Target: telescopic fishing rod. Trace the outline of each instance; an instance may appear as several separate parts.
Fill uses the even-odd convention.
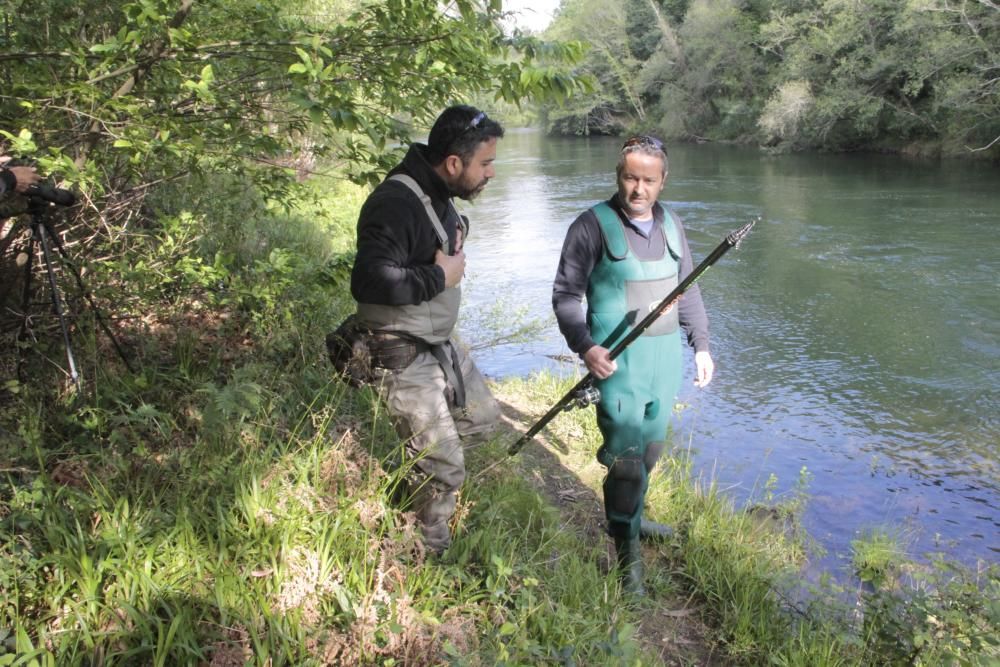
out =
[[[619,342],[610,350],[609,357],[612,361],[618,356],[662,315],[667,312],[679,297],[710,267],[732,248],[737,247],[748,234],[759,219],[757,218],[731,233],[674,289],[652,310]],[[594,376],[589,372],[571,389],[539,420],[509,448],[508,455],[513,456],[560,412],[577,407],[584,407],[598,401],[599,395],[597,388],[593,386]]]

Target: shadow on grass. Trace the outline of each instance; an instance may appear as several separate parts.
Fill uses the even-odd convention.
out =
[[[576,473],[564,464],[559,455],[570,455],[573,451],[572,443],[554,435],[551,429],[545,429],[513,456],[507,455],[507,450],[535,421],[536,417],[526,412],[511,401],[499,399],[503,418],[496,439],[497,445],[486,450],[491,458],[482,455],[471,457],[469,464],[469,478],[475,481],[486,475],[514,475],[526,481],[553,507],[560,511],[562,527],[576,532],[588,543],[598,547],[605,538],[603,500]],[[603,574],[608,571],[608,561],[600,563]]]

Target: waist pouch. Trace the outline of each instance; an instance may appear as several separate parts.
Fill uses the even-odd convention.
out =
[[[402,370],[409,366],[420,353],[430,349],[430,344],[415,338],[403,337],[394,333],[375,331],[370,333],[367,338],[370,362],[373,367],[391,370]]]
[[[366,340],[369,333],[368,328],[361,325],[353,313],[345,319],[335,330],[327,334],[325,341],[329,358],[338,375],[352,386],[359,387],[371,382],[373,378],[370,354]]]
[[[466,404],[464,381],[457,354],[453,352],[450,356],[444,347],[452,347],[449,341],[435,346],[421,339],[402,332],[392,332],[372,331],[367,338],[371,366],[392,371],[402,370],[409,366],[419,354],[427,351],[431,352],[439,364],[453,393],[450,400],[458,407],[464,408]]]
[[[372,330],[360,323],[354,314],[347,318],[332,332],[326,336],[326,345],[330,360],[340,377],[353,386],[360,387],[375,381],[374,369],[385,369],[391,371],[399,371],[408,367],[420,353],[429,351],[434,355],[445,374],[448,383],[454,392],[453,401],[456,406],[464,408],[466,404],[464,382],[456,353],[450,357],[444,348],[449,342],[438,345],[432,345],[420,339],[401,332],[391,332]]]
[[[351,384],[357,386],[371,380],[371,369],[402,370],[411,364],[419,353],[430,348],[429,344],[415,338],[405,338],[394,333],[372,330],[360,323],[355,315],[350,315],[332,332],[327,335],[325,340],[329,357],[336,370]]]

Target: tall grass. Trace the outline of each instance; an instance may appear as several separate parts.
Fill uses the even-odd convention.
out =
[[[801,542],[732,505],[711,482],[695,478],[683,450],[673,454],[652,481],[648,512],[678,528],[675,541],[648,549],[653,596],[643,601],[623,597],[607,558],[607,539],[589,536],[552,503],[541,468],[524,456],[506,460],[507,433],[469,451],[470,479],[462,490],[452,546],[441,558],[425,553],[413,516],[395,501],[404,470],[394,466],[401,444],[373,390],[353,390],[331,379],[321,340],[351,305],[345,289],[355,211],[364,193],[344,187],[284,213],[250,201],[230,212],[164,205],[162,226],[145,241],[157,251],[129,260],[129,274],[162,273],[173,286],[142,292],[144,328],[129,335],[142,370],[129,375],[109,356],[87,366],[88,396],[66,394],[39,363],[38,376],[5,395],[0,434],[0,665],[656,665],[661,658],[640,628],[668,595],[691,600],[700,620],[711,628],[704,654],[722,655],[721,664],[884,665],[920,643],[919,656],[956,655],[961,665],[995,654],[985,638],[996,619],[974,585],[962,587],[959,615],[903,644],[885,639],[902,622],[887,594],[878,599],[881,620],[860,626],[797,611],[780,593],[783,579],[794,576],[803,553]],[[590,412],[560,416],[545,433],[559,474],[599,495],[601,470],[592,457],[599,438]],[[512,379],[495,388],[530,419],[565,391],[574,379],[545,375],[530,380]],[[961,642],[947,642],[934,634],[943,627],[967,629]],[[938,602],[929,593],[922,608],[930,615]],[[100,342],[88,339],[89,349],[99,355]]]
[[[143,367],[132,376],[107,359],[93,366],[85,401],[40,382],[26,382],[5,399],[0,532],[0,664],[96,665],[277,664],[525,664],[550,663],[621,664],[640,654],[611,578],[594,566],[593,547],[563,530],[557,516],[530,487],[512,476],[492,476],[463,498],[455,545],[442,560],[425,554],[413,516],[392,502],[403,471],[387,467],[401,445],[372,390],[354,391],[331,379],[321,341],[349,306],[344,290],[354,216],[342,213],[361,199],[353,189],[333,202],[318,199],[287,215],[248,202],[233,212],[166,211],[157,236],[147,239],[156,263],[130,269],[169,274],[175,286],[167,296],[153,288],[143,296],[149,330],[134,342]]]
[[[745,507],[736,507],[713,481],[695,473],[690,450],[679,443],[663,460],[651,479],[645,513],[676,528],[674,540],[658,549],[666,574],[653,568],[654,592],[679,591],[688,597],[714,632],[712,637],[726,664],[835,666],[840,665],[993,665],[1000,659],[1000,608],[994,602],[1000,589],[1000,573],[994,565],[972,572],[938,557],[932,559],[933,569],[917,564],[887,529],[877,529],[853,544],[855,569],[812,586],[800,574],[813,545],[797,519],[808,500],[809,471],[803,468],[793,494],[776,502],[768,484]],[[561,414],[545,432],[552,452],[598,494],[603,470],[592,461],[600,441],[591,411]],[[506,381],[500,390],[542,407],[553,404],[578,378],[547,375]],[[859,591],[850,591],[836,580],[858,581]]]

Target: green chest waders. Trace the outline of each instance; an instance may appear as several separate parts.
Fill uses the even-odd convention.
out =
[[[605,507],[611,535],[622,538],[638,537],[644,497],[648,486],[648,476],[663,450],[668,422],[681,379],[682,352],[677,309],[675,305],[616,358],[617,370],[608,378],[595,383],[601,394],[597,409],[597,421],[605,442],[598,452],[598,460],[609,469],[604,484]],[[658,259],[642,261],[630,250],[623,224],[614,210],[604,202],[594,208],[604,239],[605,251],[590,277],[587,294],[587,318],[593,340],[609,349],[628,332],[630,325],[642,320],[678,283],[680,250],[679,233],[671,216],[667,214],[662,228],[666,241],[663,256]]]

